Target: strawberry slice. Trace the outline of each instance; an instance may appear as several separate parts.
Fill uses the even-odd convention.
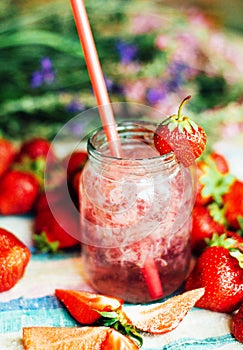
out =
[[[56,289],[55,294],[58,298],[66,307],[70,313],[79,323],[88,325],[96,322],[101,316],[100,312],[108,312],[120,310],[124,300],[118,298],[81,291],[70,290],[66,290]]]
[[[22,277],[25,271],[27,265],[30,259],[30,251],[15,235],[8,231],[0,227],[0,292],[6,291],[12,288]]]
[[[160,124],[157,128],[154,135],[154,144],[159,153],[162,155],[169,153],[173,151],[179,161],[187,167],[193,164],[196,158],[198,158],[203,152],[206,145],[206,134],[203,128],[198,125],[188,117],[181,114],[182,108],[185,102],[189,100],[191,96],[187,96],[182,102],[179,107],[177,115],[173,115],[169,117]]]
[[[128,350],[135,350],[140,348],[131,340],[131,339],[117,331],[113,329],[110,329],[108,332],[107,330],[108,336],[102,345],[102,349],[111,350],[111,349]]]
[[[128,350],[137,350],[138,346],[131,340],[127,337],[121,334],[115,330],[107,327],[89,327],[61,327],[60,328],[54,327],[27,327],[23,328],[23,341],[25,350],[58,350],[62,349],[69,350],[109,350],[113,349]]]
[[[127,309],[126,314],[128,318],[134,326],[138,329],[142,331],[147,332],[154,334],[161,334],[169,332],[176,328],[189,311],[195,304],[204,294],[204,288],[200,288],[175,296],[169,299],[162,303],[151,306],[145,306],[138,309],[136,307],[136,312],[129,312],[129,308]]]

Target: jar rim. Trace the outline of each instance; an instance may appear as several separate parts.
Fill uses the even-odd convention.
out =
[[[94,158],[98,158],[105,161],[124,160],[128,160],[139,161],[143,160],[150,161],[154,162],[159,160],[163,162],[164,161],[169,163],[174,161],[177,162],[174,152],[172,151],[169,153],[162,155],[158,154],[153,156],[144,158],[118,157],[110,154],[106,154],[100,150],[96,145],[96,143],[101,142],[107,142],[106,136],[102,126],[93,131],[89,136],[87,146],[88,150],[88,154],[94,157]],[[150,134],[150,139],[147,139],[147,141],[153,142],[151,135],[153,135],[158,125],[156,122],[142,121],[130,120],[132,121],[124,121],[118,122],[116,126],[119,136],[125,135],[125,131],[130,132],[133,130],[137,132],[138,136],[146,133],[148,135]]]

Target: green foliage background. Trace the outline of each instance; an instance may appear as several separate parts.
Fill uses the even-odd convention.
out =
[[[77,112],[69,113],[65,107],[75,99],[81,102],[85,109],[95,106],[96,102],[91,90],[90,82],[73,18],[69,1],[58,0],[42,3],[34,3],[23,1],[1,0],[0,7],[0,133],[12,138],[26,138],[37,133],[51,139],[63,124],[74,116]],[[122,86],[133,83],[140,78],[149,88],[162,78],[176,49],[173,42],[175,35],[186,28],[189,33],[193,29],[188,23],[188,14],[157,1],[119,0],[87,0],[86,5],[103,70],[116,84]],[[222,55],[216,56],[213,51],[207,53],[207,43],[212,29],[198,26],[194,28],[200,50],[198,63],[205,56],[215,71],[208,72],[201,67],[192,80],[184,81],[178,92],[178,103],[183,95],[183,90],[192,92],[193,98],[188,108],[196,120],[200,114],[201,123],[210,134],[216,123],[222,122],[226,117],[226,111],[230,110],[234,120],[242,120],[243,76],[234,71],[234,63],[230,66],[228,60]],[[138,50],[139,70],[124,70],[115,46],[120,39],[137,46]],[[43,85],[35,89],[31,88],[30,82],[33,72],[39,69],[42,57],[49,57],[55,70],[56,78],[53,84]],[[132,30],[131,21],[137,13],[152,13],[165,19],[162,26],[154,30],[138,34]],[[227,43],[238,45],[242,57],[242,38],[236,33],[224,33]],[[169,44],[165,50],[159,50],[154,43],[158,34],[167,36]],[[111,101],[129,101],[129,97],[114,90],[111,94]],[[148,104],[146,98],[138,103]],[[232,79],[228,79],[232,71]]]

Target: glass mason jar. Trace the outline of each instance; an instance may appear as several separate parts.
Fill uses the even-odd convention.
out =
[[[128,302],[139,303],[154,301],[170,294],[180,287],[187,275],[191,256],[190,240],[191,220],[191,213],[194,202],[194,194],[193,177],[190,169],[185,167],[178,163],[173,152],[164,156],[159,156],[153,145],[153,137],[156,125],[152,123],[140,122],[123,122],[118,124],[117,128],[122,148],[122,158],[117,158],[110,155],[109,146],[102,128],[95,131],[88,140],[88,149],[89,159],[84,167],[80,181],[80,212],[82,243],[82,258],[87,279],[93,288],[99,293],[117,296]]]

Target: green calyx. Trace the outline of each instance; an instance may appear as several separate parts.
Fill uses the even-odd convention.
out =
[[[227,221],[225,215],[225,209],[224,207],[220,207],[216,202],[213,202],[208,205],[208,209],[211,217],[212,217],[214,221],[220,224],[225,226],[227,225]]]
[[[170,132],[172,132],[177,128],[179,132],[179,133],[183,133],[185,129],[188,134],[194,133],[192,132],[194,131],[198,132],[198,125],[188,117],[183,115],[182,113],[182,109],[184,105],[191,97],[192,96],[186,96],[188,97],[184,98],[179,107],[177,114],[175,114],[169,117],[169,118],[162,122],[162,125],[167,125]]]
[[[33,174],[36,178],[42,189],[43,187],[44,189],[44,175],[46,163],[46,159],[45,161],[44,157],[39,157],[35,159],[32,159],[27,156],[24,156],[20,163],[18,163],[14,164],[13,169],[22,171]]]
[[[50,253],[54,254],[58,252],[59,245],[59,241],[55,241],[51,242],[49,241],[45,232],[41,232],[41,234],[34,234],[33,237],[34,245],[37,250],[42,253]]]
[[[237,232],[240,236],[243,236],[243,217],[241,216],[239,216],[238,219],[238,221],[240,228]]]
[[[222,247],[228,250],[229,250],[231,256],[237,259],[241,268],[243,268],[243,243],[239,243],[236,239],[229,237],[225,233],[220,235],[217,234],[219,233],[214,233],[211,239],[207,238],[205,240],[208,246],[211,247]]]
[[[203,197],[212,197],[212,198],[218,205],[222,205],[223,203],[223,195],[227,193],[230,187],[235,179],[235,176],[229,173],[225,174],[220,173],[217,169],[216,165],[215,164],[212,160],[208,159],[207,158],[207,163],[203,167],[204,174],[200,177],[200,182],[203,186],[202,192],[201,193]]]
[[[138,344],[140,348],[143,344],[143,339],[138,329],[130,323],[128,321],[126,316],[123,311],[118,311],[120,310],[109,312],[100,312],[96,310],[102,316],[99,320],[98,322],[99,324],[104,326],[111,327],[118,331],[122,334],[129,337]]]

